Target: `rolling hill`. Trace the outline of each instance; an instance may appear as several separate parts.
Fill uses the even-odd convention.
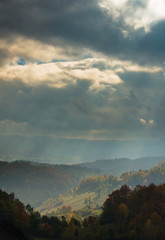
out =
[[[14,192],[18,198],[25,203],[30,203],[31,205],[36,207],[42,204],[42,202],[50,198],[57,198],[59,194],[65,195],[69,188],[73,188],[78,185],[81,180],[90,177],[107,174],[108,175],[113,174],[117,176],[124,172],[132,170],[144,169],[148,169],[158,164],[162,161],[163,157],[153,157],[151,158],[143,158],[134,160],[128,159],[101,160],[95,162],[79,164],[75,165],[57,164],[39,163],[27,161],[14,161],[12,162],[0,161],[0,188],[1,188],[8,192]],[[103,197],[107,195],[103,193]],[[109,190],[113,191],[113,188]],[[94,198],[97,197],[93,195]]]
[[[82,216],[93,214],[98,210],[110,193],[119,188],[125,184],[129,186],[133,189],[138,185],[148,185],[152,183],[157,185],[165,183],[165,164],[160,165],[149,170],[145,170],[133,171],[123,173],[120,177],[116,177],[112,175],[108,176],[89,177],[86,179],[81,180],[78,186],[73,189],[75,190],[68,190],[67,194],[58,198],[54,199],[52,198],[42,203],[42,205],[36,209],[42,214],[53,215],[54,214],[58,216],[65,215],[73,213],[74,214],[79,212]]]
[[[56,197],[60,194],[64,194],[67,190],[69,188],[73,187],[79,183],[82,178],[91,176],[95,176],[100,174],[100,170],[95,170],[80,166],[60,165],[41,164],[25,161],[20,161],[8,162],[0,161],[0,188],[8,192],[15,192],[16,196],[20,198],[24,203],[29,203],[33,206],[36,206],[40,204],[45,200],[51,197]]]

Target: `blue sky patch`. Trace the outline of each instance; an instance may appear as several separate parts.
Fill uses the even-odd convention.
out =
[[[26,63],[25,59],[21,57],[21,58],[18,59],[17,64],[20,65],[26,65]]]

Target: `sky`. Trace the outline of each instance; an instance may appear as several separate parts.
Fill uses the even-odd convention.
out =
[[[164,141],[165,131],[165,24],[165,0],[49,0],[0,0],[0,133],[1,139],[0,156],[12,156],[11,143],[17,139],[29,139],[25,141],[19,140],[14,151],[15,156],[25,157],[24,148],[31,153],[31,157],[35,157],[34,148],[39,145],[40,157],[45,156],[49,159],[49,155],[53,151],[52,143],[54,145],[54,154],[50,158],[59,163],[61,158],[65,162],[84,161],[83,152],[89,150],[88,144],[92,144],[91,151],[95,151],[97,146],[97,154],[90,153],[85,159],[108,158],[114,156],[134,157],[144,155],[165,155],[165,150],[161,147],[160,154],[156,147]],[[44,144],[36,143],[36,139],[51,139],[51,149],[49,140],[44,140]],[[119,151],[122,142],[125,147],[123,151]],[[8,151],[4,150],[4,146],[8,141]],[[21,150],[21,155],[17,154],[17,149]],[[152,141],[152,150],[148,147]],[[63,146],[61,150],[58,149],[59,144]],[[144,143],[148,144],[145,152]],[[107,149],[112,149],[113,144],[113,154]],[[81,148],[81,153],[75,151]],[[154,141],[156,150],[153,151]],[[43,150],[48,154],[44,155]],[[143,147],[143,151],[138,150]]]

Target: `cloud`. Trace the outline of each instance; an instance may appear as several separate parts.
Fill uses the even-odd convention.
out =
[[[149,125],[154,125],[154,120],[152,119],[150,120],[149,121]]]
[[[139,38],[138,49],[140,52],[140,54],[143,50],[143,58],[145,61],[148,57],[148,62],[149,60],[150,57],[150,63],[152,60],[153,64],[156,64],[156,61],[158,61],[163,64],[164,60],[164,53],[165,47],[163,43],[163,40],[165,36],[165,21],[160,21],[152,26],[150,31],[146,34],[140,39]]]
[[[21,135],[26,134],[27,130],[27,124],[28,126],[27,122],[14,122],[16,121],[5,119],[7,120],[4,120],[0,121],[0,134],[11,135]]]
[[[80,80],[86,80],[91,82],[90,91],[95,90],[103,89],[107,87],[107,85],[111,86],[122,83],[122,81],[117,73],[113,71],[107,65],[107,69],[101,69],[100,65],[105,67],[105,61],[103,60],[91,58],[92,59],[86,59],[78,61],[53,62],[49,63],[38,64],[34,63],[22,65],[11,65],[3,67],[0,73],[0,78],[5,79],[8,81],[13,81],[13,79],[20,79],[27,84],[32,85],[36,85],[41,83],[46,84],[52,87],[58,88],[62,88],[66,87],[71,84],[73,84]]]
[[[155,122],[153,119],[148,120],[148,122],[144,119],[143,118],[139,118],[139,120],[141,124],[146,126],[148,128],[149,127],[153,127]]]
[[[134,29],[143,28],[147,31],[149,31],[150,27],[150,26],[153,22],[157,22],[165,19],[164,15],[165,5],[164,1],[162,0],[158,1],[154,0],[138,0],[134,1],[128,0],[121,0],[117,1],[113,0],[103,0],[100,2],[100,6],[108,10],[109,15],[113,15],[115,19],[116,18],[120,18],[123,17],[126,23],[134,28]]]
[[[0,67],[6,63],[9,56],[9,53],[7,49],[3,49],[1,46],[0,51]]]
[[[163,113],[164,99],[165,95],[163,89],[164,76],[161,71],[155,72],[131,72],[127,71],[120,73],[121,82],[117,84],[110,80],[108,84],[104,83],[105,88],[99,87],[96,88],[94,79],[82,79],[71,75],[72,70],[70,74],[70,80],[66,81],[65,77],[62,81],[62,74],[59,83],[63,82],[67,84],[60,87],[57,85],[58,79],[58,71],[54,77],[54,81],[50,82],[52,78],[49,74],[45,74],[43,80],[35,83],[35,78],[32,83],[27,82],[23,79],[0,80],[0,110],[1,114],[0,119],[1,123],[12,123],[27,124],[22,134],[33,136],[37,135],[42,136],[50,136],[62,138],[111,139],[123,139],[138,138],[144,136],[157,136],[161,137],[164,133],[164,117]],[[85,60],[80,62],[64,63],[61,69],[69,69],[72,63],[72,69],[82,69],[99,63],[95,58],[94,62],[91,60]],[[14,132],[8,127],[8,134]],[[26,66],[18,66],[24,69]],[[62,62],[56,65],[61,66]],[[143,125],[148,126],[144,129]],[[138,81],[141,82],[138,87]],[[104,66],[99,64],[101,68]]]
[[[83,55],[87,54],[86,49],[84,49],[83,53],[77,49],[75,50],[67,45],[67,48],[63,46],[62,47],[58,46],[51,45],[31,38],[27,38],[26,36],[15,35],[11,37],[9,35],[8,38],[1,38],[0,41],[0,54],[1,52],[0,61],[1,67],[3,67],[3,65],[8,65],[10,64],[15,65],[20,58],[26,59],[25,60],[29,63],[47,63],[52,61],[53,60],[59,61],[66,60],[81,58],[83,57]]]
[[[140,123],[144,124],[145,126],[146,124],[146,120],[142,118],[139,118]]]
[[[165,23],[162,17],[154,19],[154,24],[150,16],[144,25],[137,25],[139,20],[138,14],[142,12],[145,19],[145,10],[149,11],[149,5],[151,1],[117,1],[111,1],[111,13],[106,6],[100,6],[100,1],[74,0],[66,1],[22,0],[13,0],[1,1],[0,46],[0,85],[0,121],[7,134],[16,132],[20,125],[23,134],[32,135],[50,135],[54,137],[73,138],[121,139],[128,138],[134,138],[142,136],[163,136],[165,127],[164,106],[165,95],[164,90],[165,85],[164,72],[164,64],[165,50],[164,43]],[[19,59],[24,60],[26,64],[22,66],[18,64]],[[132,24],[127,23],[136,16]],[[148,30],[143,26],[149,24]],[[27,122],[27,126],[21,125]]]
[[[53,1],[35,0],[37,1],[27,0],[22,1],[16,0],[14,1],[1,1],[1,22],[0,26],[1,34],[1,41],[0,45],[3,46],[6,39],[8,38],[7,45],[14,47],[9,47],[9,51],[11,58],[15,59],[21,57],[35,60],[41,58],[46,60],[60,57],[60,54],[66,58],[70,57],[83,56],[86,50],[98,52],[108,56],[123,60],[129,60],[142,65],[162,65],[164,61],[164,30],[165,26],[163,17],[160,13],[160,9],[164,9],[164,5],[162,1],[158,4],[154,0],[146,1],[120,1],[116,6],[114,1],[107,1],[107,6],[110,6],[111,12],[100,6],[101,2],[97,0],[86,1],[88,0]],[[148,24],[149,28],[147,32],[143,26],[135,28],[136,24],[132,19],[143,22],[146,16],[150,19],[144,25]],[[152,18],[151,6],[157,14]],[[114,10],[120,13],[118,16],[114,15]],[[139,18],[142,12],[144,15],[143,19]],[[132,27],[129,22],[133,23]]]

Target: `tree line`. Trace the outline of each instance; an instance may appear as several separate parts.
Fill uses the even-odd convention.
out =
[[[27,239],[35,239],[37,236],[44,240],[44,237],[52,239],[71,240],[128,240],[141,240],[139,239],[148,240],[165,240],[165,184],[159,185],[150,184],[149,186],[137,186],[132,190],[126,185],[121,186],[120,190],[115,190],[108,196],[103,205],[101,214],[98,218],[91,216],[80,221],[75,218],[72,218],[67,222],[64,216],[58,218],[55,216],[47,217],[49,216],[41,216],[39,212],[35,211],[29,204],[26,206],[15,197],[14,193],[9,194],[4,191],[0,190],[0,222],[11,222],[24,233]]]

